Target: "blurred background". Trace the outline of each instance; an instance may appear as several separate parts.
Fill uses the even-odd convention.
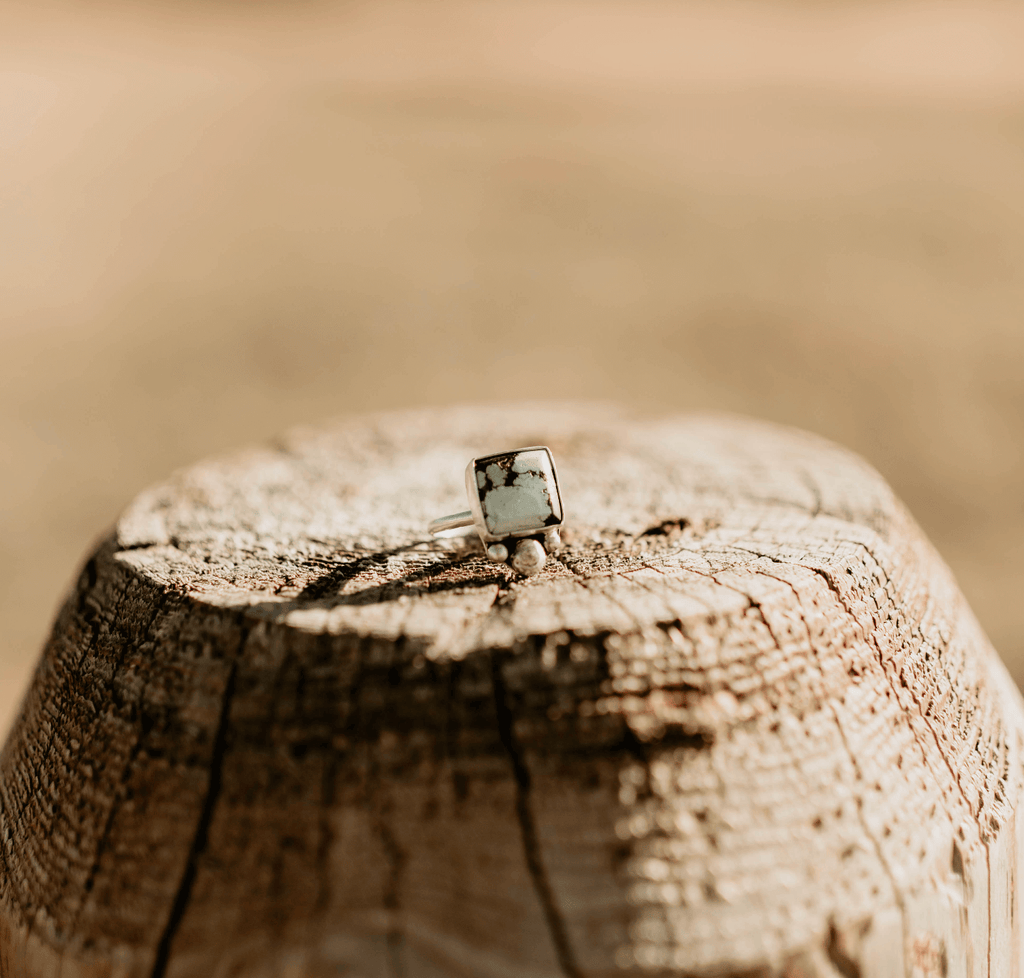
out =
[[[1024,86],[1024,6],[984,1],[488,0],[119,4],[8,1],[0,14],[0,728],[6,727],[59,602],[86,550],[141,487],[195,458],[338,413],[446,402],[527,396],[615,398],[653,409],[727,409],[809,428],[857,449],[890,479],[948,561],[1019,684],[1024,680]]]

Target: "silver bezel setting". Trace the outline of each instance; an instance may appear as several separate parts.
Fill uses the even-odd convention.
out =
[[[544,534],[549,529],[560,527],[564,519],[564,506],[562,500],[557,471],[551,451],[547,446],[532,446],[511,451],[493,453],[470,460],[467,466],[465,476],[468,500],[475,527],[485,545],[515,538],[533,537]],[[484,513],[481,495],[476,478],[476,472],[480,463],[501,459],[506,460],[523,454],[543,452],[546,456],[552,475],[552,485],[549,490],[553,501],[557,503],[558,511],[555,521],[547,521],[534,527],[501,534],[494,534],[489,531]]]

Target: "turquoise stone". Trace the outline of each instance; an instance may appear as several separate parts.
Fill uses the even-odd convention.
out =
[[[546,449],[538,448],[489,456],[475,460],[475,478],[482,511],[488,533],[500,537],[543,531],[548,527],[561,523],[562,508],[551,455]]]

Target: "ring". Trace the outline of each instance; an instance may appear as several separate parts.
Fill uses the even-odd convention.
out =
[[[466,484],[470,510],[433,520],[429,525],[430,533],[435,534],[462,527],[475,526],[490,558],[497,562],[508,562],[513,569],[525,576],[533,576],[543,568],[548,554],[559,548],[561,544],[558,528],[563,520],[563,508],[554,461],[549,449],[542,445],[472,459],[466,467]]]

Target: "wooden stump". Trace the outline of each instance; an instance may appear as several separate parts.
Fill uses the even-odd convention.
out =
[[[1021,700],[943,564],[881,478],[856,456],[805,433],[729,418],[632,421],[606,408],[452,409],[377,417],[287,436],[279,445],[197,465],[140,496],[90,560],[58,620],[0,764],[0,976],[527,978],[696,975],[861,978],[1021,975],[1022,922],[1017,881],[1024,838]],[[464,507],[463,469],[469,457],[528,444],[549,444],[559,464],[567,512],[565,548],[538,577],[523,581],[470,545],[426,540],[426,521]]]

